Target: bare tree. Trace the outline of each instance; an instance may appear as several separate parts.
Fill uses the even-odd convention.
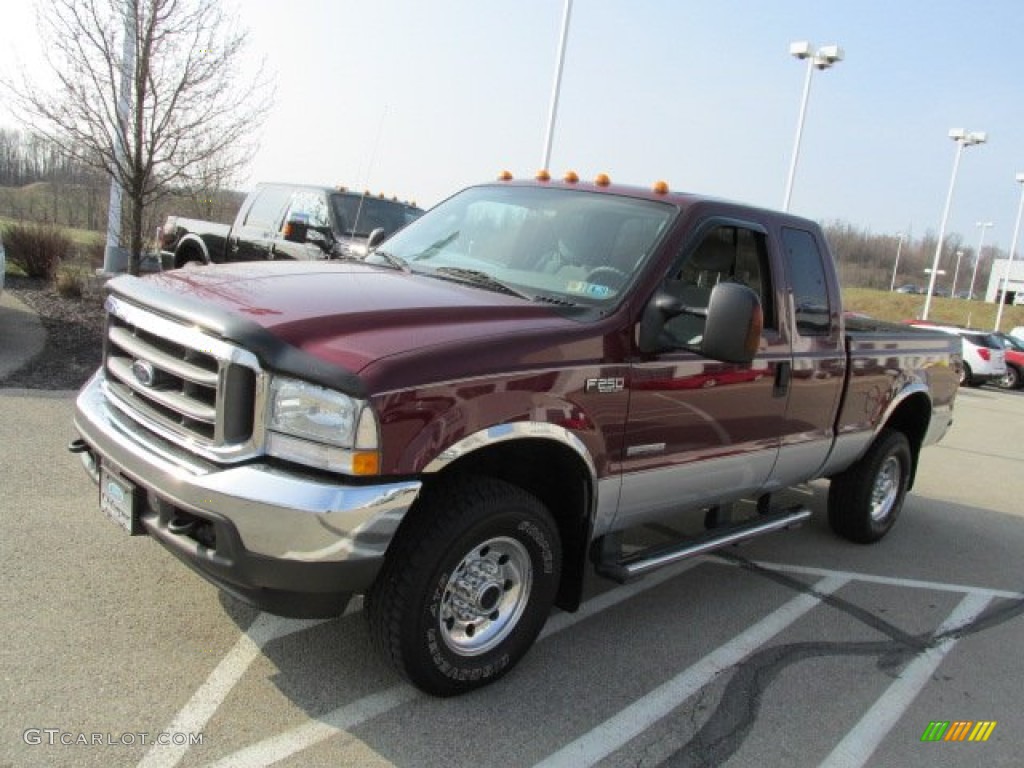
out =
[[[37,22],[57,86],[51,91],[41,88],[23,73],[19,83],[8,84],[25,121],[78,162],[96,165],[121,183],[127,200],[132,274],[138,274],[147,208],[173,190],[203,188],[213,176],[222,182],[235,176],[253,152],[256,132],[272,100],[271,87],[261,68],[255,77],[239,78],[247,36],[216,0],[42,0],[37,8]],[[129,114],[119,116],[118,101],[125,74],[131,90]],[[122,56],[126,33],[135,56]],[[125,73],[124,60],[131,64]]]

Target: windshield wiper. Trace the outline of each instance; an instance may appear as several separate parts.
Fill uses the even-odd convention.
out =
[[[413,257],[413,261],[419,261],[429,259],[433,257],[445,247],[456,239],[460,235],[460,230],[455,230],[448,235],[435,242]]]
[[[370,259],[375,256],[379,256],[387,265],[404,272],[410,272],[407,261],[388,252],[377,249],[367,255],[365,260],[375,264]]]
[[[517,290],[486,273],[478,270],[455,267],[438,267],[433,274],[443,279],[452,279],[495,291],[532,301],[532,297]]]

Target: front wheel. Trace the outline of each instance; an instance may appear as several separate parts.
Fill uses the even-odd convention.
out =
[[[411,517],[392,545],[380,575],[367,596],[365,611],[374,645],[401,674],[423,691],[438,696],[456,695],[490,683],[509,671],[529,649],[545,622],[557,592],[561,570],[561,548],[557,528],[546,508],[534,496],[506,482],[485,478],[465,478],[426,489]]]
[[[832,479],[828,499],[828,515],[831,528],[841,536],[857,543],[872,543],[884,537],[892,527],[901,510],[909,484],[912,461],[909,443],[904,433],[885,428],[879,435],[866,452],[856,463]]]

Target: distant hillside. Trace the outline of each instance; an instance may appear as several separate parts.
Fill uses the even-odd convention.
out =
[[[47,222],[71,228],[105,232],[107,224],[107,209],[109,198],[109,185],[54,182],[36,182],[18,187],[0,187],[0,217],[18,220]],[[204,198],[185,194],[172,195],[159,202],[149,213],[143,231],[152,235],[169,213],[226,222],[232,221],[246,193],[228,190]]]

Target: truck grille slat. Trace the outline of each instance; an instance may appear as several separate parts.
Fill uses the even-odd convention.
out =
[[[108,320],[104,365],[107,375],[106,393],[113,405],[148,429],[214,460],[241,460],[257,452],[257,412],[262,375],[258,362],[250,353],[196,328],[150,312],[112,296],[107,300]]]
[[[182,379],[213,388],[217,387],[217,370],[193,364],[186,359],[181,359],[162,351],[153,345],[148,344],[121,327],[111,327],[110,339],[118,347],[129,355],[147,360],[156,366]]]

